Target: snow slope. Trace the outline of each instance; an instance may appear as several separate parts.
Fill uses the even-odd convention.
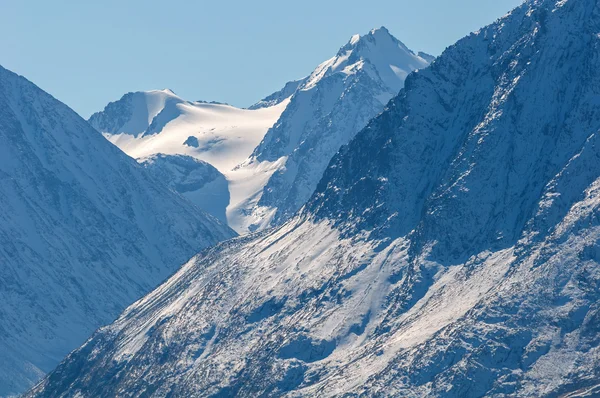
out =
[[[214,216],[223,223],[227,224],[226,210],[230,200],[228,182],[224,175],[211,165],[205,162],[190,156],[157,154],[137,160],[153,175],[177,192],[181,194],[205,212]]]
[[[247,109],[260,109],[270,107],[279,104],[293,95],[297,90],[308,78],[287,82],[282,89],[268,96],[257,103]]]
[[[239,233],[262,229],[285,220],[301,207],[310,196],[328,163],[340,147],[347,142],[373,117],[382,111],[384,106],[402,87],[406,76],[415,69],[427,66],[431,56],[414,54],[384,28],[379,28],[363,36],[355,35],[348,44],[341,48],[336,56],[318,66],[308,77],[287,83],[283,89],[262,100],[247,110],[238,109],[225,105],[189,102],[178,97],[170,90],[130,93],[90,118],[90,123],[113,143],[135,159],[159,153],[188,155],[207,162],[216,167],[228,179],[231,200],[227,209],[228,224]]]
[[[92,115],[89,121],[91,125],[101,132],[114,144],[134,158],[140,158],[160,153],[171,155],[180,154],[191,156],[209,163],[222,172],[228,172],[247,159],[267,131],[275,122],[287,104],[284,100],[278,107],[255,110],[239,109],[228,105],[202,102],[189,102],[182,99],[169,90],[130,93],[123,96],[120,100],[109,104],[103,112]]]
[[[249,216],[247,211],[240,215],[244,229],[261,230],[271,225],[278,225],[293,215],[310,197],[333,155],[374,117],[381,112],[388,101],[400,91],[408,74],[416,69],[427,67],[430,61],[414,53],[382,27],[374,30],[363,36],[356,35],[332,58],[319,65],[307,78],[301,81],[290,103],[277,122],[254,152],[249,164],[265,162],[273,163],[277,166],[257,201],[246,207],[252,209]]]
[[[285,97],[272,106],[253,110],[239,109],[228,105],[202,102],[189,102],[182,99],[169,90],[129,93],[118,101],[111,103],[101,112],[94,114],[89,120],[91,125],[104,134],[107,139],[134,158],[143,158],[157,154],[184,155],[207,162],[224,175],[229,183],[229,202],[220,202],[225,196],[219,194],[217,198],[197,197],[196,203],[203,209],[229,207],[228,213],[234,212],[238,205],[259,192],[266,182],[271,168],[266,164],[241,170],[235,168],[247,159],[263,138],[266,132],[277,120],[289,102]],[[219,216],[220,212],[211,214]]]
[[[155,287],[197,251],[234,235],[225,225],[194,207],[153,178],[139,165],[108,142],[73,111],[22,77],[0,67],[0,397],[23,392],[56,366],[67,353],[82,343],[97,327],[111,321],[128,305]]]
[[[451,46],[429,68],[410,75],[403,90],[388,107],[335,156],[304,210],[279,228],[224,243],[194,258],[157,290],[128,308],[115,323],[102,329],[70,356],[28,396],[233,396],[281,396],[524,397],[596,397],[600,380],[600,108],[600,4],[595,0],[533,0],[525,3],[503,18]]]

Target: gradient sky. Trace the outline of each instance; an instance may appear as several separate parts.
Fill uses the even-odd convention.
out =
[[[86,117],[130,91],[170,88],[187,100],[215,100],[246,107],[282,87],[285,82],[305,76],[320,63],[329,58],[356,33],[366,33],[373,27],[385,26],[411,49],[438,55],[449,45],[469,33],[493,21],[521,3],[521,0],[307,0],[294,2],[282,0],[195,0],[164,1],[144,0],[112,0],[92,1],[70,0],[0,0],[0,64],[26,77]]]

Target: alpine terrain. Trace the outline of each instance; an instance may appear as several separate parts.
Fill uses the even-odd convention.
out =
[[[101,329],[28,394],[35,397],[79,396],[84,397],[274,396],[529,397],[595,397],[600,392],[600,62],[600,4],[595,0],[530,0],[501,19],[450,46],[430,67],[408,75],[404,90],[333,159],[304,209],[277,229],[225,242],[195,257],[162,286],[127,309],[115,323]]]
[[[226,209],[230,200],[227,178],[214,167],[208,163],[190,156],[157,154],[137,160],[156,177],[168,185],[175,191],[180,193],[203,210],[216,217],[225,224],[227,224]]]
[[[73,111],[22,77],[0,67],[0,397],[24,392],[51,370],[73,349],[82,344],[97,327],[112,321],[128,305],[154,288],[199,250],[233,236],[234,232],[211,216],[205,214],[156,180],[137,163],[108,142]]]
[[[154,90],[156,91],[128,93],[119,100],[108,104],[103,111],[92,115],[88,122],[109,140],[131,156],[146,164],[151,172],[158,172],[159,179],[169,178],[173,183],[171,187],[186,197],[202,209],[220,219],[228,219],[227,214],[261,189],[268,178],[268,165],[242,170],[236,167],[246,160],[271,126],[275,123],[289,102],[287,98],[268,107],[253,110],[239,109],[225,104],[185,101],[170,90]]]
[[[169,90],[129,93],[90,118],[90,123],[111,141],[134,158],[142,158],[160,153],[187,155],[208,162],[222,173],[229,182],[229,202],[210,202],[215,199],[196,194],[195,204],[206,210],[226,206],[228,224],[239,233],[262,229],[285,221],[308,200],[333,155],[375,116],[381,112],[388,101],[400,91],[408,74],[429,64],[432,57],[422,53],[415,54],[395,38],[383,27],[363,36],[355,35],[334,57],[318,66],[307,78],[287,83],[283,89],[269,96],[246,110],[225,105],[185,101]]]
[[[262,230],[269,226],[281,224],[303,206],[315,189],[329,162],[342,145],[346,144],[374,117],[379,114],[390,99],[398,94],[408,74],[415,70],[428,66],[432,57],[422,53],[417,55],[389,33],[385,27],[373,30],[364,36],[356,35],[332,58],[319,65],[308,77],[301,81],[284,112],[253,153],[246,167],[251,167],[257,164],[275,164],[270,178],[261,192],[250,200],[244,212],[238,216],[243,227],[237,229]]]

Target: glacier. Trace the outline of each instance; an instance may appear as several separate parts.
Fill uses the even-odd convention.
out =
[[[125,94],[120,100],[108,104],[103,111],[90,116],[89,122],[110,141],[129,155],[143,162],[158,155],[167,155],[172,160],[180,156],[190,157],[215,168],[226,180],[228,193],[222,193],[222,182],[215,182],[216,186],[180,193],[211,214],[222,219],[222,208],[225,207],[225,218],[230,226],[242,233],[232,215],[243,211],[248,200],[260,192],[274,167],[267,163],[242,169],[238,166],[246,160],[263,138],[267,131],[277,120],[289,102],[288,97],[274,102],[269,106],[252,109],[239,109],[229,105],[199,101],[193,102],[187,101],[178,96],[170,89]],[[149,169],[153,171],[161,170],[163,178],[165,167]],[[201,168],[195,167],[195,174],[200,178]],[[214,187],[219,193],[213,196],[209,193]],[[187,161],[188,166],[193,166],[193,161]],[[183,169],[179,166],[180,177]]]

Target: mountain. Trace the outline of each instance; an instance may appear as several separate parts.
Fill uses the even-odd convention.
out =
[[[22,77],[0,67],[0,379],[0,397],[23,392],[56,366],[67,353],[81,344],[97,327],[113,320],[128,305],[154,288],[197,251],[235,235],[229,228],[194,207],[153,178],[137,163],[108,142],[73,111]]]
[[[189,102],[177,96],[170,90],[153,90],[155,91],[128,93],[117,101],[107,105],[104,110],[91,116],[89,122],[94,128],[102,133],[113,143],[134,158],[141,158],[161,153],[170,155],[179,154],[191,156],[211,164],[222,172],[229,171],[245,160],[260,141],[269,127],[273,125],[286,105],[251,111],[223,104],[203,102]]]
[[[298,80],[289,82],[285,84],[284,88],[268,96],[257,103],[247,109],[260,109],[269,107],[274,106],[279,104],[285,100],[291,97],[297,90],[308,78]]]
[[[263,107],[253,110],[239,109],[228,105],[204,102],[190,102],[182,99],[169,90],[157,90],[146,92],[127,93],[118,101],[108,104],[103,111],[95,114],[89,120],[90,124],[103,134],[110,141],[132,157],[142,159],[159,154],[188,156],[207,163],[216,168],[228,181],[228,195],[223,194],[220,182],[217,195],[196,195],[195,203],[215,216],[222,219],[222,207],[228,208],[227,214],[261,190],[266,181],[265,172],[270,167],[267,163],[242,170],[236,167],[245,161],[263,138],[267,131],[277,120],[289,101],[284,99],[269,107]],[[201,169],[197,168],[195,174],[199,175]],[[214,202],[221,197],[222,202]]]
[[[124,133],[129,135],[138,136],[150,135],[157,132],[178,113],[177,105],[185,102],[169,89],[164,90],[156,90],[146,93],[142,92],[128,93],[122,97],[120,101],[108,104],[104,111],[93,114],[89,119],[89,123],[98,130],[106,134],[112,135]]]
[[[301,80],[285,111],[254,152],[248,164],[268,162],[278,167],[272,169],[272,175],[259,196],[251,200],[240,216],[241,220],[234,224],[237,230],[261,230],[269,226],[281,224],[295,213],[310,197],[333,155],[373,118],[383,110],[386,103],[400,91],[408,74],[414,70],[426,67],[430,61],[430,55],[426,59],[414,53],[382,27],[374,30],[363,36],[356,35],[332,58],[319,65],[306,79]]]
[[[427,53],[423,52],[418,52],[418,56],[423,59],[429,63],[433,62],[434,61],[436,57]]]
[[[153,175],[177,192],[181,194],[205,212],[218,218],[223,224],[227,224],[226,209],[230,201],[228,183],[224,175],[211,165],[191,156],[158,154],[139,159],[140,163]]]
[[[600,123],[600,6],[596,0],[534,0],[523,4],[497,22],[474,33],[448,48],[429,68],[411,74],[399,95],[333,159],[303,211],[277,229],[226,242],[194,258],[160,288],[128,308],[115,323],[102,329],[51,373],[29,396],[181,396],[265,396],[548,397],[596,397],[600,387]]]
[[[340,147],[345,144],[372,118],[382,111],[386,103],[400,91],[407,75],[415,69],[427,66],[431,57],[423,53],[416,55],[384,28],[374,30],[363,36],[355,35],[334,57],[318,66],[309,76],[286,84],[283,89],[267,97],[245,111],[229,106],[185,101],[169,90],[129,93],[90,118],[90,124],[100,131],[112,142],[134,158],[145,157],[159,153],[188,155],[207,162],[217,168],[228,179],[231,199],[226,212],[229,226],[242,234],[284,222],[306,202],[314,190],[328,163]],[[208,205],[198,204],[206,209]]]

